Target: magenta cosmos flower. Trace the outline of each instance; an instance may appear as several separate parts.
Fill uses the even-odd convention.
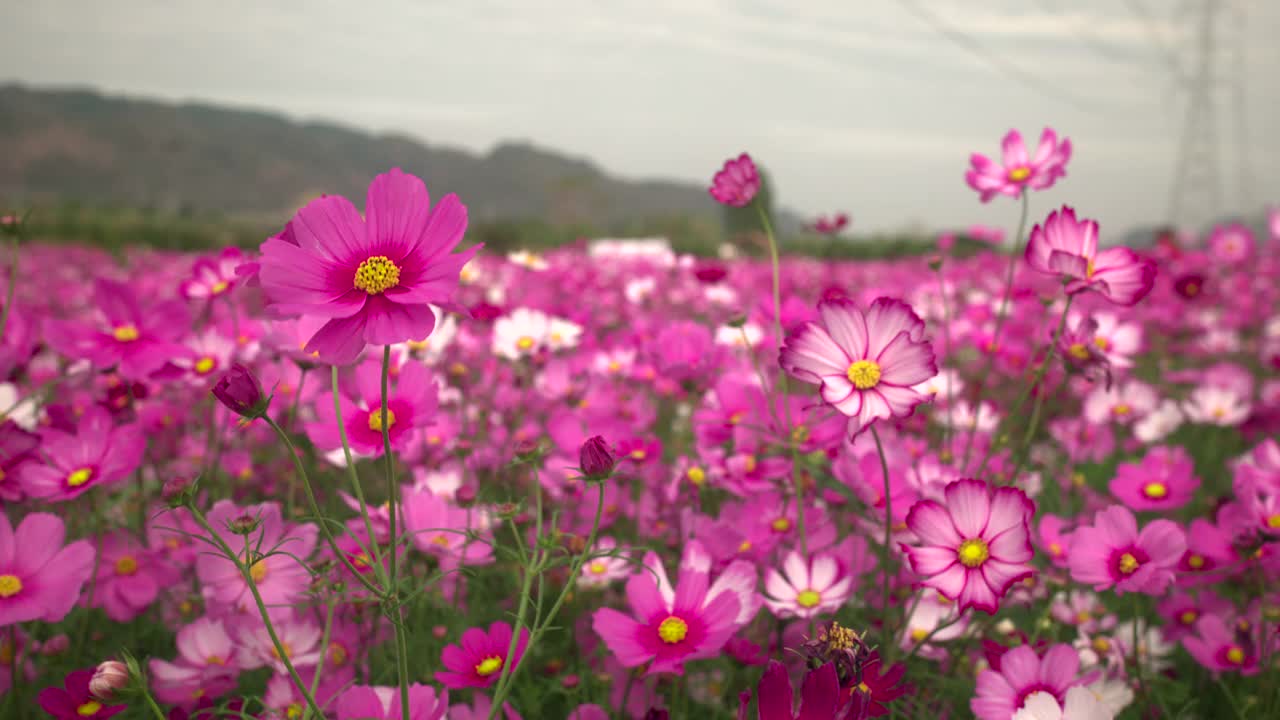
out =
[[[1117,467],[1116,476],[1108,485],[1112,494],[1130,508],[1137,511],[1167,511],[1179,508],[1191,501],[1201,482],[1194,475],[1193,463],[1185,450],[1177,446],[1152,448],[1139,464],[1122,463]]]
[[[342,365],[354,361],[366,344],[387,345],[428,338],[436,322],[431,304],[451,309],[461,267],[474,256],[480,246],[452,255],[467,226],[467,210],[454,194],[446,195],[432,210],[426,186],[419,178],[394,169],[373,179],[368,191],[364,216],[345,198],[325,195],[302,208],[290,223],[292,232],[268,239],[262,246],[259,278],[268,302],[267,310],[276,317],[309,316],[329,319],[307,343],[305,352],[318,352],[323,360]]]
[[[1093,220],[1078,220],[1073,208],[1064,205],[1061,210],[1052,212],[1043,223],[1033,227],[1025,252],[1025,260],[1035,270],[1069,279],[1065,292],[1072,294],[1092,289],[1098,292],[1111,302],[1122,306],[1132,306],[1148,294],[1153,287],[1156,274],[1156,265],[1125,246],[1098,251],[1098,223]]]
[[[63,547],[65,528],[63,521],[56,516],[45,513],[32,513],[24,517],[15,532],[4,513],[0,513],[0,627],[35,620],[57,622],[64,618],[79,598],[82,587],[92,574],[95,550],[88,540],[80,540]]]
[[[1174,523],[1167,520],[1154,520],[1139,533],[1136,520],[1132,512],[1120,505],[1114,505],[1096,513],[1094,525],[1079,528],[1072,534],[1069,561],[1072,579],[1081,583],[1091,585],[1098,591],[1114,588],[1117,593],[1137,592],[1160,595],[1174,579],[1175,570],[1186,549],[1186,534]]]
[[[710,582],[710,557],[699,541],[691,540],[686,543],[677,584],[672,587],[660,558],[653,552],[646,554],[645,567],[628,581],[626,593],[636,619],[609,608],[598,609],[593,616],[593,627],[623,667],[636,667],[650,661],[649,673],[673,672],[681,675],[686,661],[716,656],[735,632],[754,617],[761,604],[755,590],[757,575],[754,566],[743,560],[733,561],[714,582]]]
[[[1058,178],[1065,176],[1065,166],[1071,156],[1071,142],[1065,138],[1059,141],[1054,130],[1044,128],[1035,156],[1029,157],[1021,134],[1016,130],[1009,130],[1002,142],[1002,164],[976,153],[970,156],[971,169],[966,172],[965,178],[970,187],[979,192],[983,203],[988,202],[997,194],[1018,197],[1027,189],[1038,190],[1048,189]]]
[[[794,707],[794,696],[790,678],[785,666],[772,659],[757,685],[758,720],[829,720],[847,716],[842,712],[845,708],[847,696],[842,692],[835,664],[827,663],[806,673],[801,690],[801,703],[798,712]],[[739,718],[746,720],[750,695],[744,692],[741,696]]]
[[[971,709],[979,720],[1008,720],[1024,706],[1029,696],[1040,691],[1050,694],[1060,703],[1064,701],[1068,690],[1078,684],[1079,656],[1070,645],[1056,644],[1049,648],[1041,658],[1031,646],[1023,645],[1013,648],[1001,656],[999,670],[987,669],[978,674],[975,695],[970,702]]]
[[[432,421],[438,404],[438,387],[424,364],[410,361],[402,367],[393,382],[389,382],[387,404],[387,434],[393,451],[402,450],[408,445],[418,430]],[[381,398],[381,367],[379,362],[363,362],[354,369],[353,381],[342,384],[342,420],[350,447],[358,455],[381,456],[384,449]],[[328,451],[342,447],[332,396],[322,396],[316,399],[315,409],[317,421],[307,425],[307,434],[317,446]]]
[[[208,523],[232,549],[239,550],[245,547],[246,538],[227,529],[232,521],[254,521],[261,523],[247,536],[249,549],[260,553],[262,557],[240,559],[253,560],[249,574],[266,604],[277,612],[286,615],[292,612],[291,604],[305,594],[310,585],[311,576],[306,566],[299,562],[307,559],[315,548],[318,528],[311,524],[290,525],[282,519],[280,506],[276,503],[267,503],[241,508],[227,499],[215,504],[208,514]],[[247,612],[255,612],[254,599],[242,575],[232,561],[212,552],[200,552],[196,562],[196,572],[208,600],[226,608]]]
[[[399,688],[384,687],[355,686],[346,690],[336,699],[335,709],[338,720],[399,720],[403,717]],[[419,684],[409,686],[410,720],[440,720],[448,709],[448,696],[446,691],[437,696],[434,688]]]
[[[487,632],[479,628],[470,628],[463,633],[460,645],[445,646],[440,660],[446,669],[436,672],[435,677],[440,683],[452,689],[489,687],[497,681],[507,661],[513,633],[510,625],[501,621],[492,623]],[[512,671],[518,666],[529,641],[529,631],[523,627],[511,661]]]
[[[146,439],[140,424],[132,423],[116,426],[108,413],[100,407],[94,406],[84,411],[74,435],[54,428],[42,432],[43,445],[41,453],[47,460],[46,464],[32,462],[23,467],[22,481],[28,495],[52,502],[71,500],[98,486],[111,484],[126,478],[140,465],[146,449]]]
[[[1034,514],[1034,504],[1021,490],[1011,487],[992,488],[976,479],[961,479],[950,483],[945,490],[945,506],[933,500],[922,500],[913,505],[907,516],[907,526],[919,539],[920,545],[903,547],[914,571],[924,577],[923,584],[957,602],[960,612],[972,606],[989,614],[995,613],[1003,596],[1014,583],[1035,573],[1029,563],[1033,555],[1028,523]]]
[[[781,572],[771,568],[765,576],[764,586],[765,592],[764,604],[779,618],[811,618],[823,612],[833,612],[846,602],[853,590],[853,578],[846,576],[835,557],[826,553],[818,553],[807,561],[795,550],[785,556]]]
[[[751,157],[746,152],[737,157],[727,160],[721,170],[714,175],[709,192],[719,203],[736,207],[744,207],[750,204],[760,189],[760,180],[757,169]]]
[[[1187,635],[1181,641],[1191,655],[1204,667],[1215,672],[1239,672],[1245,675],[1253,675],[1259,671],[1257,655],[1253,648],[1253,639],[1242,643],[1236,632],[1217,614],[1206,614],[1195,623],[1195,635]]]
[[[186,307],[177,301],[154,302],[150,297],[145,303],[141,302],[130,285],[99,278],[95,282],[89,322],[70,320],[64,321],[48,320],[44,326],[46,339],[55,350],[71,358],[87,360],[99,369],[117,368],[120,374],[128,379],[142,379],[159,369],[168,361],[186,355],[186,350],[178,341],[191,328]]]
[[[876,420],[910,416],[917,405],[929,398],[912,388],[937,375],[937,369],[931,345],[923,339],[924,323],[904,302],[884,297],[875,300],[864,313],[847,299],[837,298],[821,301],[818,305],[821,324],[806,323],[788,336],[780,356],[780,364],[787,373],[803,381],[820,384],[820,397],[848,418],[849,434],[854,437]]]
[[[105,720],[127,709],[127,705],[119,705],[109,706],[100,699],[93,696],[89,690],[89,684],[94,674],[92,669],[75,671],[66,676],[63,689],[51,687],[41,690],[37,697],[38,704],[48,715],[57,720]]]

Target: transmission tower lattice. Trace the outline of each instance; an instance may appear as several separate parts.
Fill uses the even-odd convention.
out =
[[[1220,12],[1224,5],[1218,0],[1195,0],[1193,14],[1188,18],[1195,33],[1194,61],[1187,74],[1185,93],[1186,108],[1170,194],[1170,219],[1179,226],[1198,226],[1218,216],[1222,209],[1222,185],[1220,147],[1218,138],[1215,90],[1217,79],[1217,37]]]

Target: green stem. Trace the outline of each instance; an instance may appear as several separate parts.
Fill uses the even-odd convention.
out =
[[[349,477],[360,507],[360,512],[374,555],[374,571],[380,583],[385,585],[388,579],[383,563],[381,549],[372,525],[358,472],[352,454],[343,419],[338,383],[338,366],[333,366],[331,370],[331,382],[336,421]]]
[[[883,546],[882,575],[882,622],[887,623],[888,610],[890,599],[890,567],[891,551],[890,547],[892,524],[890,477],[882,444],[874,424],[870,428],[876,447],[882,470],[884,486],[883,496],[885,507],[885,524]],[[885,647],[886,663],[891,661],[892,649]]]
[[[1018,259],[1029,211],[1029,196],[1024,189],[1020,194],[1021,210],[1017,233],[1014,238],[1013,249],[1007,266],[1004,291],[991,341],[992,348],[998,352],[1000,336],[1007,316],[1008,307],[1011,300],[1013,282]],[[977,393],[973,401],[974,418],[969,428],[962,468],[967,468],[973,446],[981,398],[987,376],[985,373],[980,379]]]
[[[778,374],[778,391],[775,401],[782,404],[782,412],[778,411],[775,404],[775,418],[785,419],[784,435],[790,445],[792,484],[796,495],[797,511],[797,524],[802,555],[808,558],[804,492],[798,469],[798,452],[795,439],[792,437],[793,427],[789,398],[788,377],[784,371]],[[753,202],[766,235],[771,264],[775,346],[780,356],[783,340],[781,290],[780,261],[776,238],[771,222],[763,205]]]
[[[1018,450],[1018,459],[1013,472],[1009,479],[1009,484],[1015,484],[1018,475],[1025,466],[1030,454],[1029,448],[1039,424],[1044,398],[1047,393],[1041,388],[1034,401],[1032,416]],[[1074,295],[1068,295],[1055,332],[1044,359],[1028,387],[1028,392],[1037,387],[1042,381],[1052,361],[1065,326],[1068,313],[1074,299]]]
[[[399,602],[398,571],[397,504],[398,489],[395,477],[394,457],[389,438],[390,423],[387,404],[391,355],[391,345],[385,345],[382,359],[380,401],[380,421],[383,443],[389,518],[390,552],[389,567],[390,577],[385,596],[385,606],[388,614],[395,613],[391,619],[395,633],[398,676],[402,710],[402,720],[410,720],[411,714],[409,695],[409,681],[406,632]]]
[[[330,645],[332,626],[334,615],[335,604],[331,601],[326,604],[326,615],[320,644],[321,652],[313,676],[311,687],[311,692],[313,696],[317,694],[321,677],[324,669]],[[302,720],[308,720],[310,713],[309,708],[304,711]]]
[[[168,720],[163,712],[151,695],[150,692],[144,689],[143,692],[143,698],[154,716],[159,720]]]
[[[312,514],[316,517],[326,541],[334,555],[351,574],[368,590],[376,595],[381,595],[381,589],[358,571],[337,544],[326,518],[322,515],[307,473],[298,455],[295,447],[285,431],[268,415],[264,415],[262,419],[270,426],[284,443],[293,461],[296,474],[301,481]]]
[[[263,621],[276,653],[285,666],[292,681],[297,689],[303,696],[308,706],[317,717],[324,717],[323,712],[298,674],[275,630],[264,601],[252,577],[249,558],[248,536],[245,536],[245,560],[241,561],[239,557],[210,525],[202,512],[190,502],[187,507],[196,523],[208,533],[210,540],[224,556],[236,566],[253,597],[260,616]]]

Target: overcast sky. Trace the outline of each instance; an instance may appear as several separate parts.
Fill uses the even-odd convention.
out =
[[[38,85],[87,85],[128,95],[205,100],[281,111],[294,117],[327,119],[371,130],[399,130],[431,142],[485,151],[502,139],[522,139],[594,160],[607,171],[626,177],[707,180],[724,158],[745,149],[769,168],[782,204],[806,213],[848,210],[860,231],[1012,222],[1017,208],[1008,198],[983,207],[962,181],[969,152],[997,153],[1003,132],[1017,126],[1033,141],[1045,124],[1070,137],[1076,149],[1065,182],[1034,198],[1033,217],[1067,201],[1115,232],[1166,216],[1185,98],[1170,69],[1175,62],[1187,73],[1194,68],[1196,41],[1187,16],[1205,0],[587,0],[555,2],[528,0],[402,0],[358,3],[330,1],[43,0],[12,5],[0,25],[0,77]],[[1221,12],[1216,60],[1224,78],[1242,78],[1253,209],[1280,199],[1280,85],[1272,74],[1280,65],[1280,1],[1245,0],[1247,22]],[[1237,104],[1224,82],[1216,104],[1226,211],[1240,211]],[[914,5],[964,36],[957,42],[911,9]],[[1243,48],[1238,74],[1232,47]]]

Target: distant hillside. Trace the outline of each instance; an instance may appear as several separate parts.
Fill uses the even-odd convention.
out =
[[[588,160],[569,157],[523,143],[505,143],[483,156],[443,146],[428,145],[401,135],[375,135],[327,123],[300,123],[276,114],[193,103],[177,104],[106,96],[89,90],[45,90],[9,85],[0,86],[0,198],[9,204],[76,201],[154,209],[164,212],[213,211],[245,215],[284,216],[322,191],[362,199],[371,176],[396,165],[423,178],[436,196],[453,191],[464,199],[475,222],[535,218],[557,224],[610,225],[650,216],[695,215],[719,222],[719,211],[702,186],[673,182],[632,182],[608,177]]]

